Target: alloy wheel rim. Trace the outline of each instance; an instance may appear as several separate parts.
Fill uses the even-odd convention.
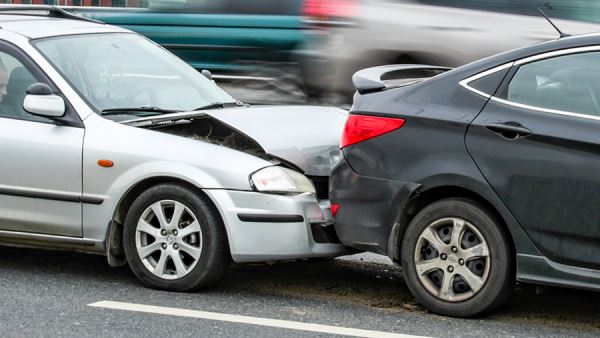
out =
[[[450,302],[458,302],[467,300],[475,296],[483,287],[487,281],[491,264],[491,257],[489,247],[481,232],[472,223],[460,218],[450,217],[437,220],[426,227],[419,236],[414,254],[415,270],[420,281],[430,294],[437,298]]]
[[[198,262],[202,253],[202,232],[198,219],[190,209],[180,202],[172,200],[162,200],[154,203],[145,209],[138,221],[136,228],[135,241],[137,253],[146,269],[159,278],[172,280],[181,278],[189,274],[194,268]]]

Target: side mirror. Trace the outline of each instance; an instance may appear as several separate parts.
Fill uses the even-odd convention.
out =
[[[27,94],[23,102],[23,109],[31,114],[50,118],[57,117],[61,117],[65,114],[66,108],[64,100],[59,96],[54,94],[49,86],[43,83],[36,83],[29,86],[26,91]]]
[[[205,76],[208,80],[212,81],[213,80],[212,73],[208,70],[205,69],[201,71],[201,74]]]

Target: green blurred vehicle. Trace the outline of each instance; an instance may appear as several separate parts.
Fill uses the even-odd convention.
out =
[[[327,26],[338,23],[334,13],[339,10],[338,0],[159,0],[108,0],[70,0],[64,9],[80,15],[135,31],[155,41],[199,70],[206,69],[211,71],[217,81],[248,81],[268,84],[276,90],[300,90],[302,95],[315,96],[310,84],[310,71],[319,60],[312,56],[320,54],[306,49],[307,45],[315,46],[315,40],[325,38]]]

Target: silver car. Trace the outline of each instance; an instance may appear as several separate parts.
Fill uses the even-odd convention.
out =
[[[29,7],[27,13],[3,6],[0,10],[0,193],[0,244],[77,251],[106,255],[112,266],[128,263],[135,275],[148,287],[182,291],[206,286],[219,280],[229,261],[250,262],[337,256],[348,252],[339,242],[332,226],[327,184],[329,171],[339,156],[338,142],[347,112],[336,108],[279,106],[249,107],[237,101],[187,64],[147,39],[124,29],[89,21],[52,7]]]

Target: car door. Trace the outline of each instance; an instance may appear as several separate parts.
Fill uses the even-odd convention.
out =
[[[550,259],[566,264],[600,269],[600,48],[588,47],[561,51],[517,61],[499,88],[469,128],[466,139],[467,149],[489,183],[540,250]]]
[[[82,148],[84,133],[83,128],[62,125],[52,120],[27,113],[22,107],[27,87],[33,83],[42,82],[54,88],[52,84],[26,56],[12,45],[0,43],[0,230],[82,237],[81,219],[82,215],[81,203],[82,183]]]

